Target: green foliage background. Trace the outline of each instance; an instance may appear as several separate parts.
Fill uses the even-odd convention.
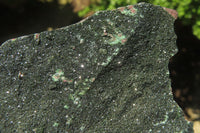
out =
[[[114,9],[118,7],[123,6],[135,4],[141,2],[147,2],[155,5],[159,5],[163,7],[174,9],[178,12],[178,16],[184,25],[191,25],[193,29],[193,34],[199,38],[200,40],[200,0],[91,0],[92,4],[91,4],[83,10],[78,12],[79,16],[83,16],[90,12],[95,12],[101,10],[105,10]]]

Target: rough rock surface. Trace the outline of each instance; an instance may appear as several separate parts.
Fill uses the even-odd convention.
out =
[[[164,133],[175,132],[192,132],[191,124],[184,120],[182,111],[174,101],[171,91],[168,68],[168,63],[171,56],[176,53],[176,37],[174,31],[174,18],[161,7],[143,3],[132,6],[122,7],[115,10],[99,12],[79,23],[53,31],[40,33],[9,40],[0,47],[0,89],[0,132],[62,132],[77,133],[84,132],[91,133],[95,132],[100,133],[104,132],[123,133],[133,132],[137,133],[144,132],[160,132]]]

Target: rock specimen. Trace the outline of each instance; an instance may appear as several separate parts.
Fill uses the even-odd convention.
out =
[[[9,40],[3,44],[0,48],[1,57],[0,62],[1,91],[0,96],[1,100],[0,104],[0,118],[1,122],[0,127],[1,132],[60,132],[77,133],[81,132],[92,133],[96,132],[99,133],[105,132],[120,133],[163,132],[161,133],[178,132],[192,132],[191,124],[184,120],[182,112],[173,99],[170,89],[170,84],[168,68],[168,62],[171,56],[176,53],[176,37],[174,31],[174,18],[161,7],[143,3],[132,6],[123,7],[110,11],[97,12],[92,16],[76,24],[53,31],[40,33]]]

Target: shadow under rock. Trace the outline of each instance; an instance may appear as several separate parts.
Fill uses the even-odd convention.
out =
[[[200,66],[200,40],[197,39],[192,33],[192,27],[190,26],[183,26],[180,21],[181,20],[177,20],[175,23],[175,31],[177,35],[177,41],[178,53],[173,56],[170,60],[169,64],[169,68],[171,81],[171,85],[174,99],[182,109],[185,115],[185,118],[190,121],[199,121],[200,119]]]

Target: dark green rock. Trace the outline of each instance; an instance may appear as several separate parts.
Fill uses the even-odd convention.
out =
[[[123,133],[160,132],[164,133],[175,132],[192,132],[191,125],[184,120],[182,111],[174,101],[171,94],[168,67],[169,58],[176,52],[176,38],[173,27],[174,18],[159,6],[154,6],[150,4],[141,3],[134,6],[130,6],[119,8],[115,10],[99,12],[79,23],[53,31],[30,35],[9,40],[0,47],[0,79],[1,77],[0,86],[1,90],[0,97],[0,128],[1,132],[61,132],[78,133],[82,132],[93,133],[111,132],[116,133]]]

